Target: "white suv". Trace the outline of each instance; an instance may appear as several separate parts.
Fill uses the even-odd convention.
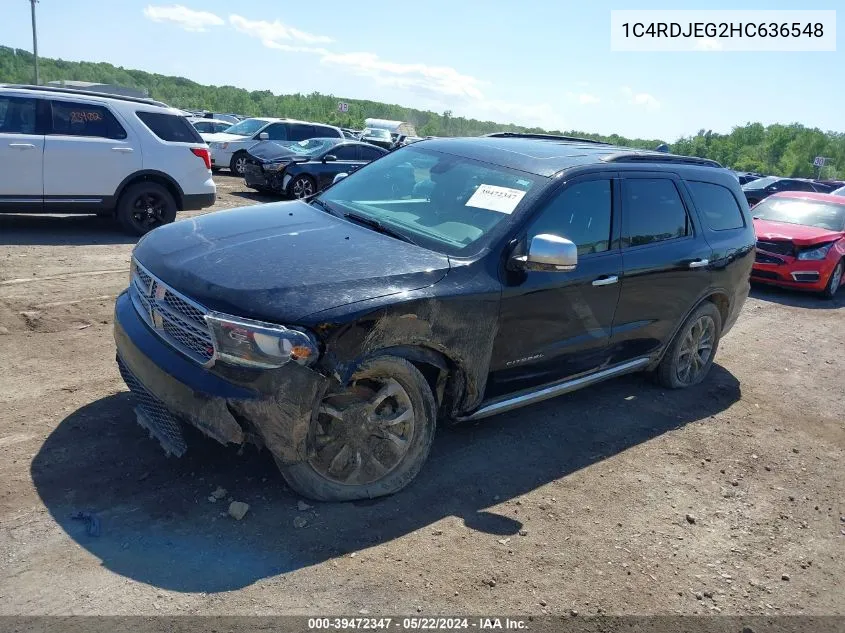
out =
[[[0,84],[0,212],[95,213],[99,215],[115,215],[125,230],[138,235],[175,219],[178,210],[194,210],[214,205],[217,188],[212,180],[209,150],[197,132],[179,111],[156,101],[67,89]]]
[[[315,138],[344,138],[342,131],[337,127],[288,119],[257,117],[243,120],[223,132],[215,134],[206,134],[202,137],[208,142],[211,153],[211,164],[214,169],[227,168],[236,176],[243,176],[247,157],[247,150],[262,140],[299,141]]]

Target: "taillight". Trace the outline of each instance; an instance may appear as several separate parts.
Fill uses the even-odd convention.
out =
[[[195,148],[190,148],[192,153],[196,156],[202,158],[204,162],[207,169],[211,170],[211,161],[209,149],[206,147],[197,148],[199,147],[193,147]]]

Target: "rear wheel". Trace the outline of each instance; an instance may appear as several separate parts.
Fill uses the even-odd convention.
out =
[[[717,349],[721,333],[722,322],[719,310],[713,303],[706,301],[695,310],[676,334],[656,372],[656,377],[659,383],[668,388],[676,389],[692,386],[704,380],[711,368]]]
[[[124,230],[131,234],[140,236],[159,226],[173,222],[176,218],[177,208],[175,200],[169,191],[163,186],[154,182],[139,182],[128,187],[121,196],[118,202],[116,213],[118,221]]]
[[[436,407],[430,387],[420,372],[409,362],[398,357],[382,356],[365,363],[348,384],[330,392],[324,396],[309,434],[309,460],[281,468],[285,481],[298,493],[316,500],[339,501],[373,498],[394,493],[405,487],[418,473],[427,457],[433,440],[436,421]]]
[[[836,295],[843,281],[843,270],[845,270],[845,259],[844,259],[839,261],[839,262],[832,272],[827,285],[823,293],[824,296],[832,300]]]
[[[230,170],[232,174],[241,177],[244,175],[245,168],[247,157],[246,152],[236,152],[233,156],[230,162]]]

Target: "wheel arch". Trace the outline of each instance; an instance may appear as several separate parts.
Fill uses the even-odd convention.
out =
[[[120,198],[124,192],[129,186],[142,182],[154,182],[165,187],[173,196],[179,211],[183,210],[184,204],[184,192],[177,182],[170,176],[166,173],[155,170],[143,170],[134,173],[125,178],[118,187],[114,197],[115,205],[119,202]]]

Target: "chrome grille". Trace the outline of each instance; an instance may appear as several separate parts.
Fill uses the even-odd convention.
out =
[[[136,310],[153,330],[172,346],[200,364],[207,364],[213,358],[214,348],[210,332],[205,321],[206,309],[176,291],[154,276],[133,259],[131,276],[130,295]]]

